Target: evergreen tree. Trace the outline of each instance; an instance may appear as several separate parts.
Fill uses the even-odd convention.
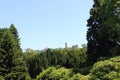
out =
[[[11,24],[9,29],[16,38],[18,38],[18,32],[15,26],[13,25],[15,24]]]
[[[4,28],[2,29],[0,29],[0,59],[1,57],[0,64],[0,76],[1,74],[4,78],[5,77],[6,80],[25,80],[25,78],[28,74],[28,72],[27,74],[28,70],[26,66],[26,64],[23,60],[22,55],[22,51],[19,44],[19,41],[17,41],[18,37],[19,36],[15,37],[13,34],[10,29]]]
[[[93,61],[93,62],[97,60],[98,58],[102,56],[104,57],[113,56],[117,54],[119,54],[120,47],[119,43],[120,45],[120,1],[118,0],[94,0],[94,4],[92,9],[90,11],[90,18],[88,20],[88,26],[87,24],[88,28],[87,36],[88,44],[88,52],[87,50],[89,61]]]
[[[22,51],[20,47],[20,41],[17,29],[16,28],[14,25],[15,24],[11,24],[9,29],[14,36],[14,38],[17,44],[17,47],[20,48],[18,49]]]

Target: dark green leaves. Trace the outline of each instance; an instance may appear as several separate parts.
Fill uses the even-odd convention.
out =
[[[27,69],[25,61],[23,61],[22,55],[22,51],[20,47],[18,33],[17,34],[17,29],[15,28],[13,24],[12,24],[10,28],[7,29],[7,28],[0,29],[0,75],[2,75],[5,79],[6,80],[25,80],[25,79],[28,74],[29,77],[28,73],[28,69]]]
[[[91,8],[90,15],[91,15],[89,19],[88,20],[88,26],[87,24],[88,28],[87,35],[88,45],[88,49],[87,54],[88,52],[88,57],[91,63],[95,61],[100,57],[103,56],[107,57],[108,56],[114,56],[118,54],[119,54],[120,47],[119,42],[120,44],[120,22],[119,22],[120,20],[119,15],[120,17],[119,8],[120,6],[118,0],[94,0],[94,4],[92,10]],[[93,56],[95,57],[92,57]]]

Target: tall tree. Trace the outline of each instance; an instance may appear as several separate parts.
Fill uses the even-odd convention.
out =
[[[13,34],[10,29],[4,28],[2,29],[0,29],[0,58],[1,56],[0,65],[0,75],[4,76],[6,80],[25,80],[26,75],[28,74],[27,71],[28,73],[27,69],[28,70],[26,66],[26,64],[23,60],[22,55],[22,51],[20,47],[19,45],[18,47],[19,41],[17,43],[17,38]]]
[[[20,50],[20,40],[17,29],[16,28],[14,24],[11,24],[9,29],[14,36],[15,40],[17,44],[17,46]]]
[[[119,43],[120,45],[120,1],[118,0],[94,0],[94,4],[92,9],[90,11],[90,18],[88,20],[88,25],[87,23],[88,28],[87,35],[88,46],[87,51],[89,60],[94,62],[95,61],[100,57],[102,56],[104,57],[109,56],[113,56],[117,54],[119,54],[120,47]]]
[[[18,38],[18,32],[14,24],[11,24],[9,29],[16,38]]]

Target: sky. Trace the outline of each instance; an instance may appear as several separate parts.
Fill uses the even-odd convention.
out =
[[[64,48],[65,44],[66,41],[69,47],[70,47],[73,45],[77,45],[81,46],[81,44],[86,44],[87,42],[86,38],[87,26],[87,19],[90,17],[89,12],[92,7],[93,3],[93,0],[1,0],[0,3],[0,28],[5,28],[3,27],[9,28],[11,24],[14,24],[17,29],[18,30],[20,39],[21,47],[23,50],[29,48],[36,50],[41,50],[47,47],[48,48]]]

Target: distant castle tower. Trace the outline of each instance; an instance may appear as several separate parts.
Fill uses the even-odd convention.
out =
[[[69,48],[68,47],[68,45],[66,41],[65,43],[65,49]]]

